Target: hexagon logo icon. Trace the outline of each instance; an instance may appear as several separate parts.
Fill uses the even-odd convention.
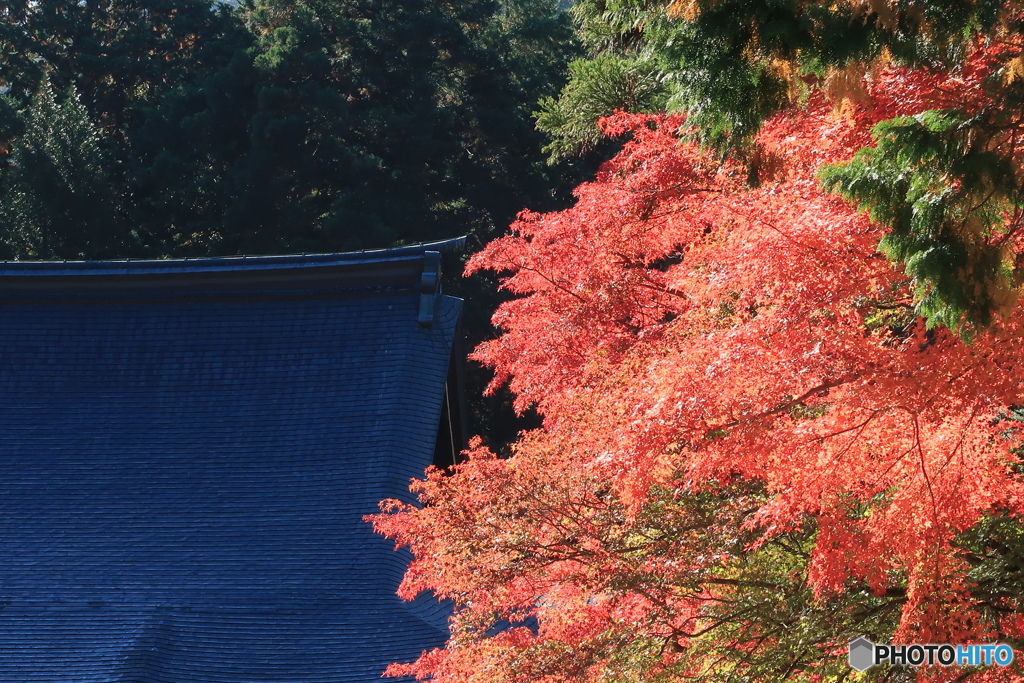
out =
[[[874,651],[874,644],[862,636],[857,638],[849,643],[848,658],[850,667],[857,671],[863,671],[869,668],[875,664]]]

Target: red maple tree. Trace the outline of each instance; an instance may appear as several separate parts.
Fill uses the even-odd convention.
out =
[[[870,127],[880,120],[953,106],[976,112],[990,106],[981,85],[995,66],[981,46],[966,68],[952,75],[888,67],[867,82],[871,100],[837,110],[822,94],[767,121],[757,139],[761,184],[751,188],[747,169],[688,143],[683,116],[618,114],[603,121],[604,132],[628,140],[592,182],[579,186],[573,208],[550,214],[523,212],[509,235],[488,245],[467,267],[505,272],[504,288],[521,296],[501,306],[493,321],[504,332],[473,355],[495,370],[494,386],[509,382],[521,410],[534,405],[544,417],[544,429],[523,435],[511,458],[498,459],[476,442],[464,464],[414,484],[424,507],[388,502],[374,525],[416,555],[401,590],[408,597],[429,589],[458,603],[449,645],[390,672],[443,681],[567,681],[845,675],[845,642],[860,633],[907,642],[949,642],[1024,637],[1016,612],[1020,595],[991,588],[973,573],[992,548],[966,543],[963,536],[994,519],[1013,519],[1024,511],[1024,498],[1012,420],[1005,419],[1021,396],[1024,312],[1010,302],[970,342],[917,316],[911,280],[876,250],[887,229],[820,187],[815,177],[824,165],[842,164],[872,141]],[[1008,264],[1021,251],[1013,233],[1022,216],[1006,212],[1003,229],[985,238],[1003,245]],[[1018,154],[1016,140],[1001,153]]]

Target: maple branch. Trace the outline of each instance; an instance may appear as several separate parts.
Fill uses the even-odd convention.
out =
[[[1010,224],[1010,228],[1001,238],[996,244],[996,246],[1002,246],[1022,227],[1024,227],[1024,209],[1018,209],[1015,214]]]
[[[746,418],[729,421],[709,430],[713,431],[730,428],[742,424],[749,424],[780,413],[787,412],[800,405],[809,398],[823,393],[833,388],[858,380],[862,376],[860,372],[854,372],[834,380],[825,382],[810,389],[800,396],[769,410],[761,412]]]
[[[908,302],[895,302],[891,304],[885,304],[877,301],[873,301],[869,305],[873,308],[881,310],[913,310],[914,308],[913,304]]]
[[[628,193],[636,195],[652,195],[652,200],[661,198],[666,195],[680,194],[685,195],[690,195],[706,193],[713,194],[720,194],[724,193],[724,189],[709,187],[695,187],[689,186],[684,183],[676,183],[678,184],[668,186],[658,189],[643,189],[620,186],[618,187]]]
[[[639,261],[620,252],[613,251],[609,251],[610,254],[619,258],[621,267],[638,271],[645,282],[636,283],[636,287],[643,287],[689,301],[690,297],[684,293],[675,291],[657,283],[648,275],[648,271],[652,268],[649,265]]]
[[[570,290],[535,268],[524,263],[518,263],[509,258],[504,261],[512,266],[506,270],[519,270],[533,273],[550,284],[557,289],[573,297],[586,304],[591,303],[583,297]]]
[[[761,581],[736,579],[720,578],[704,578],[701,582],[713,585],[723,585],[735,587],[753,587],[779,590],[785,588],[777,583]]]
[[[881,481],[902,461],[904,457],[913,452],[914,448],[913,445],[906,450],[893,460],[891,464],[877,476],[871,484],[871,487],[874,488]],[[899,406],[891,407],[888,409],[895,409]]]
[[[908,452],[917,451],[921,472],[925,482],[931,504],[932,522],[932,529],[939,531],[938,506],[931,479],[927,471],[927,466],[921,437],[921,433],[918,414],[905,406],[897,406],[897,408],[906,411],[911,417],[914,439],[914,443]],[[934,561],[936,579],[940,578],[940,553],[936,552]],[[941,548],[941,543],[937,538],[936,543],[937,550]]]
[[[851,437],[849,441],[837,452],[834,459],[838,462],[859,440],[864,431],[871,422],[883,411],[881,410],[873,410],[870,414],[863,422],[858,425],[819,437],[816,437],[812,440],[819,441],[823,441],[826,439],[835,437],[847,432],[856,431],[857,433]]]
[[[749,214],[739,210],[730,204],[724,204],[725,208],[750,221],[761,223],[795,244],[809,251],[814,252],[821,251],[817,247],[813,247],[790,235],[780,228],[773,222],[760,217],[752,218]],[[820,267],[820,260],[816,258],[813,262],[815,266]]]
[[[772,538],[769,542],[771,544],[777,545],[783,548],[787,552],[797,557],[806,558],[810,557],[809,553],[793,548],[782,542],[781,536],[777,536]]]
[[[950,464],[957,453],[962,447],[967,435],[968,428],[977,416],[981,406],[975,405],[972,409],[971,413],[964,422],[962,427],[959,433],[957,443],[951,451],[949,456],[937,470],[936,475],[941,474],[945,467]],[[962,482],[963,473],[961,473],[961,480]]]
[[[695,638],[702,636],[718,628],[723,625],[737,620],[737,618],[743,615],[754,611],[754,605],[739,611],[725,616],[705,628],[690,633],[682,632],[679,635],[686,637]]]
[[[885,596],[890,598],[890,591],[898,591],[898,595],[891,595],[892,599],[886,601],[856,613],[856,621],[861,624],[868,618],[889,610],[896,608],[901,608],[907,601],[906,595],[904,590],[891,588],[886,590]]]
[[[919,418],[918,414],[911,412],[912,420],[914,428],[914,435],[915,447],[918,454],[922,475],[925,481],[932,505],[933,528],[938,529],[938,507],[931,479],[928,473],[923,446],[921,442]]]
[[[870,415],[862,422],[856,425],[849,427],[827,434],[813,438],[814,441],[823,441],[853,431],[858,431],[854,438],[857,439],[869,423],[879,415],[888,409],[875,409],[870,411]]]
[[[961,683],[966,680],[970,677],[976,672],[968,670],[959,675],[955,680],[954,678],[954,683]]]

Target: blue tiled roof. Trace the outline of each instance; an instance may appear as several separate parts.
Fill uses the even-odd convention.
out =
[[[446,639],[445,613],[429,600],[403,604],[394,594],[407,560],[360,520],[385,497],[408,497],[407,484],[431,462],[460,300],[437,295],[432,325],[417,324],[423,249],[255,261],[271,268],[214,260],[115,264],[0,264],[0,681],[15,683],[370,683],[391,661],[409,661]]]

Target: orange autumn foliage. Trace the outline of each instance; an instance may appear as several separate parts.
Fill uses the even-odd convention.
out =
[[[502,305],[493,320],[503,333],[473,354],[516,392],[518,409],[535,406],[544,418],[544,429],[524,435],[511,458],[499,460],[476,442],[464,464],[414,484],[426,507],[389,502],[374,525],[416,555],[401,590],[407,597],[428,589],[459,604],[449,646],[390,672],[446,682],[587,681],[634,677],[660,681],[706,676],[720,664],[696,643],[709,637],[737,651],[757,649],[782,637],[750,617],[713,618],[741,585],[730,567],[792,533],[805,533],[809,550],[802,566],[776,573],[823,607],[857,587],[877,596],[900,592],[892,637],[903,642],[955,642],[1024,636],[1019,619],[984,617],[957,537],[989,515],[1021,515],[1024,495],[1013,433],[998,417],[1020,401],[1024,372],[1024,312],[1015,305],[969,343],[916,317],[907,278],[876,250],[885,231],[839,197],[822,192],[815,178],[821,165],[842,163],[871,141],[869,127],[880,120],[955,105],[970,112],[988,106],[980,84],[992,71],[983,50],[953,75],[887,67],[866,85],[871,99],[838,116],[822,96],[767,121],[757,139],[763,164],[760,186],[748,187],[746,169],[688,143],[682,116],[618,114],[602,122],[606,134],[628,140],[592,182],[579,186],[573,207],[551,214],[523,212],[509,234],[473,257],[467,269],[507,273],[503,287],[520,297]],[[843,661],[845,641],[815,643],[791,674],[815,676],[815,662]],[[999,608],[1012,616],[1018,603],[1004,595]],[[1016,673],[989,671],[986,680]]]

